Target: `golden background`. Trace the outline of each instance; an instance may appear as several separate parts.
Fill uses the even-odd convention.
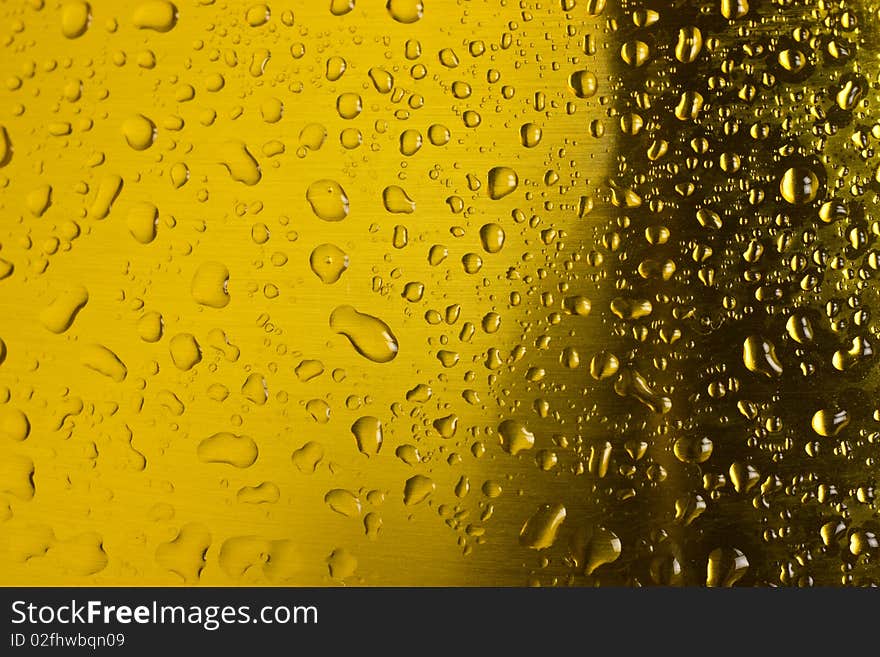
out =
[[[870,3],[807,1],[429,0],[278,2],[32,0],[0,3],[0,520],[0,583],[7,585],[527,585],[867,585],[877,578],[877,418],[873,370],[877,205],[875,7]]]

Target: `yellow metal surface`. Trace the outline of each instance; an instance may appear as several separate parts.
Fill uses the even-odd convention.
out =
[[[871,397],[876,220],[876,63],[869,55],[877,8],[822,1],[623,2],[598,0],[323,0],[316,2],[35,0],[0,3],[0,585],[602,585],[865,584],[877,578],[876,403]]]

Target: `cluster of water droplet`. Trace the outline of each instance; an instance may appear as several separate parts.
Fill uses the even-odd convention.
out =
[[[113,9],[70,0],[55,6],[33,1],[3,8],[7,105],[0,122],[0,292],[11,310],[0,325],[0,517],[7,527],[0,572],[98,582],[414,583],[499,582],[545,584],[792,585],[877,583],[877,507],[873,490],[880,411],[872,398],[876,253],[880,124],[871,118],[879,70],[871,56],[877,7],[827,0],[682,2],[566,0],[455,7],[456,23],[435,0],[333,1],[302,9],[148,0]]]

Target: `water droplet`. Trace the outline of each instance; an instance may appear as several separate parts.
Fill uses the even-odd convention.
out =
[[[807,66],[807,59],[802,51],[790,47],[779,52],[777,60],[781,67],[790,73],[799,73]]]
[[[498,432],[501,439],[502,448],[509,454],[515,455],[522,451],[531,449],[535,443],[535,438],[534,434],[518,421],[512,419],[508,419],[501,422],[498,427]]]
[[[179,575],[185,583],[192,584],[197,582],[206,563],[206,556],[211,544],[211,534],[205,526],[197,522],[191,522],[181,527],[175,538],[168,542],[162,543],[157,547],[155,555],[157,563],[164,568]]]
[[[480,230],[480,237],[483,248],[488,253],[496,253],[500,252],[504,245],[505,239],[505,233],[502,227],[496,223],[487,223],[482,226]]]
[[[564,505],[556,503],[542,505],[537,510],[522,526],[519,536],[520,544],[531,549],[541,550],[551,547],[555,541],[559,529],[565,520],[567,512]]]
[[[40,321],[47,330],[57,334],[63,333],[70,328],[77,315],[87,304],[89,297],[87,289],[82,286],[76,286],[59,294],[40,314]]]
[[[423,475],[414,475],[405,481],[403,499],[405,506],[411,506],[419,504],[425,501],[434,493],[436,486],[432,479]]]
[[[578,98],[587,99],[592,97],[597,93],[598,87],[598,81],[595,74],[586,70],[579,70],[572,73],[569,77],[568,83],[571,90]]]
[[[307,359],[300,362],[297,366],[294,371],[298,379],[302,382],[307,382],[320,376],[324,371],[324,366],[322,362],[318,360]]]
[[[87,30],[91,22],[91,9],[89,3],[78,0],[73,0],[62,4],[61,21],[62,34],[69,39],[77,38],[83,35]]]
[[[357,93],[347,92],[338,96],[336,104],[337,112],[342,119],[349,120],[353,119],[360,115],[363,109],[363,104],[361,96]]]
[[[355,438],[358,449],[361,453],[369,457],[377,455],[381,449],[383,442],[383,431],[381,422],[378,418],[371,416],[364,416],[357,419],[351,427],[351,431]]]
[[[813,429],[819,436],[828,437],[836,436],[848,426],[850,422],[850,417],[848,411],[841,409],[820,409],[814,413],[811,421],[811,425]]]
[[[349,199],[341,185],[335,181],[328,179],[323,179],[312,183],[307,189],[306,198],[316,216],[326,221],[341,221],[349,215]]]
[[[152,146],[156,138],[157,132],[155,124],[148,118],[141,114],[135,114],[123,122],[122,127],[123,136],[130,147],[138,151],[142,151]]]
[[[696,121],[704,105],[704,98],[702,94],[696,91],[687,91],[682,93],[676,106],[674,112],[675,117],[681,121]]]
[[[704,436],[686,436],[677,438],[673,446],[674,453],[678,460],[684,463],[693,463],[698,464],[706,462],[711,456],[713,451],[714,446],[712,440]]]
[[[344,305],[336,308],[330,316],[330,328],[336,332],[345,336],[359,353],[366,358],[378,363],[388,363],[397,356],[399,346],[396,338],[387,324],[377,317],[360,312],[351,306]]]
[[[413,155],[421,149],[423,141],[421,133],[416,130],[409,129],[403,131],[400,136],[400,153],[408,157]]]
[[[382,68],[374,67],[369,70],[368,74],[373,83],[375,88],[379,93],[386,94],[392,91],[394,84],[394,79],[391,73]]]
[[[10,440],[18,442],[26,440],[30,432],[30,422],[26,414],[19,409],[6,406],[0,406],[0,437]]]
[[[361,503],[357,496],[348,490],[342,489],[334,489],[327,492],[324,498],[325,503],[334,511],[346,517],[356,517],[360,515],[361,511]]]
[[[395,213],[410,214],[415,211],[416,206],[414,202],[402,187],[395,185],[387,186],[383,191],[383,203],[388,212]]]
[[[309,474],[314,472],[324,457],[324,449],[322,445],[314,441],[309,441],[292,453],[292,460],[297,469],[304,473]]]
[[[790,337],[797,342],[801,344],[812,342],[814,334],[812,324],[809,318],[799,313],[793,313],[786,322],[786,329]]]
[[[795,166],[786,170],[779,183],[780,193],[787,202],[793,205],[805,205],[815,200],[819,193],[819,180],[816,174],[812,169],[802,166]]]
[[[637,68],[645,64],[650,56],[650,49],[647,43],[639,40],[631,40],[623,44],[620,51],[621,59],[630,66]]]
[[[364,517],[364,524],[365,534],[369,540],[377,540],[383,524],[381,516],[375,512],[369,512]]]
[[[313,151],[319,150],[322,146],[327,136],[327,130],[322,124],[316,123],[310,123],[301,130],[299,137],[299,142],[303,147]]]
[[[858,79],[850,77],[844,81],[835,98],[838,106],[845,111],[850,111],[854,110],[865,94],[866,86],[864,79]]]
[[[584,574],[590,576],[601,566],[615,562],[621,554],[622,546],[619,537],[612,531],[600,526],[592,529],[586,529],[582,527],[575,531],[570,541],[570,552],[577,567],[583,568]]]
[[[849,369],[859,362],[873,355],[873,348],[869,342],[860,336],[856,336],[851,340],[849,349],[840,349],[835,351],[832,357],[832,364],[835,369],[842,372]]]
[[[454,437],[458,429],[459,417],[455,414],[450,414],[433,420],[432,425],[442,438],[446,439],[450,439]]]
[[[514,170],[508,167],[501,166],[490,169],[488,176],[488,194],[491,199],[498,200],[510,194],[516,190],[519,182],[518,176]]]
[[[118,383],[120,383],[125,380],[128,371],[126,366],[116,354],[104,345],[96,344],[85,346],[81,353],[81,361],[87,367],[105,376]]]
[[[405,24],[411,24],[416,22],[423,17],[424,7],[422,0],[388,0],[386,4],[386,8],[391,17],[397,22]]]
[[[263,119],[266,123],[272,124],[276,123],[282,119],[284,114],[284,105],[282,101],[274,96],[263,101],[260,107],[260,112]]]
[[[336,246],[332,244],[322,244],[315,248],[310,255],[310,266],[313,272],[326,284],[332,284],[338,281],[349,265],[349,260],[348,255]]]
[[[156,238],[157,232],[159,214],[158,209],[154,204],[145,201],[136,203],[132,206],[126,216],[126,223],[130,233],[137,241],[143,244],[148,244]]]
[[[710,552],[707,564],[707,571],[706,586],[711,587],[731,587],[747,573],[749,566],[749,562],[743,552],[736,548],[717,548]]]
[[[730,20],[734,20],[744,17],[749,11],[749,4],[748,0],[721,0],[720,8],[722,16]]]
[[[0,168],[5,167],[11,161],[13,153],[13,148],[11,139],[5,126],[0,125]]]
[[[43,216],[52,203],[52,194],[53,190],[51,185],[40,185],[29,193],[26,198],[26,205],[30,213],[35,217],[39,217]]]
[[[223,143],[219,150],[221,157],[220,163],[226,168],[231,178],[236,181],[249,186],[255,185],[261,180],[262,175],[260,166],[243,141],[234,140]]]
[[[110,174],[101,179],[92,205],[89,211],[89,216],[94,219],[101,220],[107,217],[110,212],[113,203],[116,199],[121,191],[123,186],[123,180],[119,175]]]
[[[202,355],[201,350],[194,336],[188,333],[180,333],[171,338],[169,342],[169,347],[172,360],[175,366],[181,370],[186,371],[191,369],[202,360]]]
[[[354,575],[357,569],[358,563],[357,559],[349,552],[345,548],[334,549],[327,559],[327,563],[330,576],[332,579],[341,581]],[[352,5],[355,3],[351,0]]]
[[[230,300],[228,289],[229,271],[222,263],[210,261],[201,264],[196,270],[191,281],[191,293],[193,298],[198,304],[218,309],[226,307]]]
[[[672,400],[667,396],[660,394],[652,389],[642,374],[632,368],[628,367],[620,371],[614,385],[616,392],[622,396],[630,396],[642,403],[653,412],[660,414],[668,413],[672,407]]]
[[[703,42],[702,32],[695,26],[689,25],[679,29],[675,50],[675,56],[681,62],[686,64],[694,62],[699,55],[702,48]]]
[[[612,353],[604,350],[599,352],[591,359],[590,370],[591,375],[594,379],[599,380],[610,378],[614,376],[619,371],[619,359]]]
[[[445,146],[451,140],[451,132],[447,127],[441,124],[432,124],[428,130],[428,138],[431,144],[438,147]]]
[[[774,344],[760,336],[753,335],[746,338],[743,344],[743,362],[748,370],[771,378],[781,376],[784,371],[776,353]]]
[[[159,32],[168,32],[174,27],[177,21],[178,14],[176,6],[166,0],[148,0],[139,4],[136,8],[132,16],[132,22],[138,29],[147,29]]]
[[[526,123],[521,126],[520,133],[521,141],[522,145],[528,148],[533,148],[540,143],[542,136],[542,128],[538,125],[534,123]]]
[[[267,382],[261,374],[257,373],[250,373],[242,386],[242,394],[249,400],[258,405],[264,405],[268,400],[269,394]]]
[[[269,21],[271,15],[270,8],[264,4],[255,4],[248,8],[245,13],[245,20],[250,27],[259,27],[265,24]]]
[[[160,313],[156,312],[146,312],[137,323],[137,332],[141,339],[149,343],[154,343],[159,341],[163,335],[164,325],[163,319]]]
[[[228,432],[219,432],[201,440],[197,448],[197,455],[200,460],[206,463],[215,463],[226,464],[242,469],[252,466],[258,456],[258,448],[254,440],[248,436],[238,435]]]
[[[650,300],[644,299],[629,299],[621,297],[617,297],[610,302],[610,308],[615,315],[622,319],[629,320],[638,319],[649,316],[653,311],[653,305]]]

